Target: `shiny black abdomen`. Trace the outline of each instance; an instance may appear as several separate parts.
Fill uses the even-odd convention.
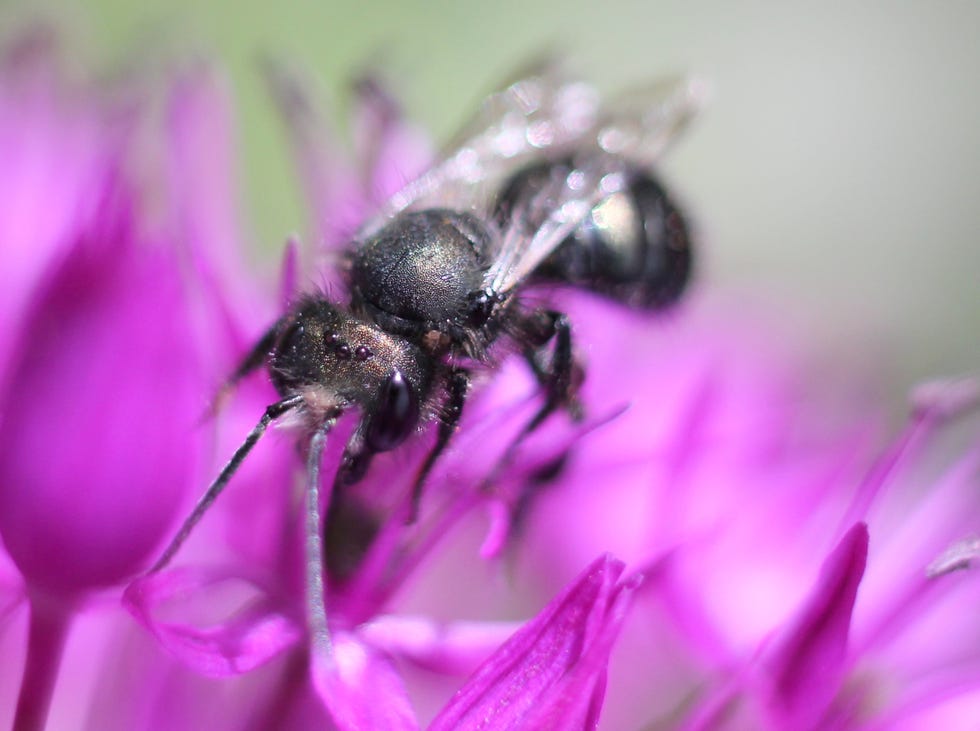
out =
[[[548,256],[529,278],[529,282],[555,282],[590,290],[633,306],[652,309],[664,308],[679,299],[689,280],[692,267],[692,250],[689,230],[684,216],[659,181],[648,173],[637,170],[632,173],[626,189],[610,196],[594,207],[580,227]],[[556,175],[566,175],[574,170],[568,161],[557,161],[535,165],[520,171],[508,182],[498,200],[496,215],[501,222],[520,208],[520,203],[543,188],[546,181]]]

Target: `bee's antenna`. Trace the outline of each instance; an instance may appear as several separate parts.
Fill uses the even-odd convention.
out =
[[[315,654],[330,655],[332,647],[327,621],[325,605],[325,591],[322,536],[322,517],[320,505],[320,465],[327,435],[336,423],[337,416],[325,420],[321,427],[315,431],[310,440],[307,465],[306,514],[306,566],[307,618],[311,647]]]
[[[302,395],[294,395],[268,406],[260,420],[248,435],[216,478],[198,501],[190,515],[185,519],[178,532],[154,565],[147,571],[147,575],[156,573],[167,565],[188,537],[195,526],[227,484],[251,450],[263,435],[271,422],[299,405],[302,401]]]

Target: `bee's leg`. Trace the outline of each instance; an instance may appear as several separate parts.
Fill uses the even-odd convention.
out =
[[[375,454],[367,445],[363,432],[364,425],[360,424],[350,437],[344,451],[334,482],[334,489],[338,490],[360,482],[365,475]]]
[[[306,587],[307,619],[311,651],[314,659],[329,656],[332,650],[325,605],[325,580],[322,529],[322,513],[320,505],[320,465],[327,435],[336,422],[337,416],[326,420],[313,434],[310,441],[307,462],[305,551],[306,567]],[[330,500],[332,496],[328,496],[328,510]]]
[[[216,478],[206,490],[156,563],[149,569],[148,574],[156,573],[167,565],[190,534],[194,527],[224,488],[251,450],[263,435],[272,421],[300,405],[303,399],[300,394],[282,400],[267,407],[262,417],[235,452]]]
[[[332,483],[331,494],[323,520],[324,559],[327,575],[342,580],[348,578],[358,567],[373,542],[377,532],[377,524],[373,511],[366,505],[361,503],[355,491],[347,490],[364,478],[376,452],[369,448],[364,437],[364,421],[351,434],[345,447]]]
[[[522,332],[533,346],[525,349],[524,356],[545,393],[545,403],[512,440],[485,481],[485,487],[489,488],[512,461],[518,447],[532,433],[557,409],[564,408],[576,422],[582,418],[582,409],[577,397],[577,390],[581,380],[581,367],[574,358],[570,323],[566,314],[557,311],[544,310],[530,313],[521,324]],[[549,357],[546,345],[554,343]]]
[[[220,410],[222,404],[227,396],[242,379],[261,366],[265,361],[279,336],[282,329],[283,319],[280,319],[259,338],[229,377],[220,387],[208,408],[207,415],[213,415]]]
[[[408,521],[413,523],[417,516],[424,484],[436,462],[443,453],[456,430],[460,421],[470,382],[469,373],[462,369],[453,369],[449,375],[447,385],[448,397],[441,411],[436,441],[420,467],[415,479],[411,495],[411,510]]]
[[[229,379],[231,383],[237,382],[263,364],[269,352],[272,348],[282,329],[283,319],[280,319],[263,334],[242,360]]]
[[[564,408],[575,421],[582,419],[582,409],[577,397],[577,391],[581,377],[581,369],[574,357],[570,321],[564,313],[553,311],[543,311],[531,314],[535,319],[528,324],[536,329],[530,331],[536,347],[525,348],[524,356],[529,365],[545,392],[545,403],[523,431],[524,436],[533,431],[552,413],[559,408]],[[549,359],[546,346],[552,342],[553,346]]]

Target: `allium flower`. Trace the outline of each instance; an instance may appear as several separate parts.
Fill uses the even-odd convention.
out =
[[[980,584],[966,568],[979,553],[975,520],[980,444],[961,445],[938,456],[929,445],[971,401],[968,384],[924,391],[909,429],[879,457],[879,423],[866,399],[812,409],[781,327],[703,290],[676,316],[659,321],[582,293],[559,293],[587,359],[584,423],[551,418],[491,483],[486,478],[538,405],[539,385],[524,365],[507,359],[468,401],[458,436],[431,474],[415,521],[410,486],[435,430],[376,458],[365,481],[332,495],[332,480],[354,420],[346,416],[328,436],[322,462],[315,447],[272,431],[248,458],[168,567],[130,582],[123,600],[140,627],[115,607],[123,584],[147,569],[178,515],[276,397],[263,375],[247,377],[229,394],[220,388],[262,329],[312,280],[333,288],[331,263],[361,221],[427,164],[428,149],[378,83],[364,80],[355,89],[352,155],[344,155],[300,83],[278,67],[269,70],[312,211],[312,253],[291,244],[284,259],[279,301],[241,265],[243,234],[235,204],[229,103],[213,76],[199,68],[172,83],[162,130],[141,99],[111,107],[94,89],[64,87],[43,50],[7,61],[0,91],[0,149],[25,152],[0,171],[0,229],[10,242],[0,342],[0,535],[19,580],[0,582],[0,642],[11,642],[20,597],[29,599],[31,622],[15,727],[41,728],[70,621],[74,619],[50,727],[267,729],[579,729],[606,728],[723,729],[969,728],[978,705],[980,634],[972,620]],[[320,592],[308,594],[309,536],[302,484],[319,468],[328,517],[322,532],[327,568]],[[21,666],[0,671],[13,687]]]
[[[0,361],[0,535],[21,580],[9,599],[27,598],[30,618],[26,663],[15,715],[15,728],[41,728],[71,620],[98,599],[99,593],[137,575],[167,533],[200,467],[201,430],[195,427],[212,386],[199,334],[221,315],[219,288],[209,286],[211,301],[203,301],[201,282],[219,248],[201,249],[199,240],[179,228],[205,224],[202,214],[176,200],[160,221],[150,220],[147,199],[163,192],[162,180],[141,180],[135,164],[139,138],[148,127],[142,99],[102,98],[103,90],[70,84],[60,74],[58,55],[48,37],[38,35],[13,48],[0,69],[0,147],[3,151],[0,268],[4,275]],[[206,357],[225,361],[228,353],[220,339],[210,338]],[[16,688],[16,664],[4,663],[5,686]],[[195,178],[185,167],[180,177],[185,185]]]

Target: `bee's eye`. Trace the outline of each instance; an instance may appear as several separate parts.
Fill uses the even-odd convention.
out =
[[[419,406],[418,399],[411,386],[399,371],[395,370],[388,377],[382,387],[376,408],[371,416],[366,433],[367,444],[373,451],[380,452],[387,451],[395,447],[412,434],[418,422],[419,416]]]

